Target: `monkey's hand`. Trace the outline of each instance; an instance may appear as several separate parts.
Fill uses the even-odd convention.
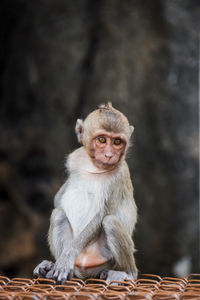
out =
[[[71,251],[66,254],[63,255],[63,254],[59,257],[51,270],[46,274],[46,278],[52,279],[56,280],[57,284],[65,284],[66,280],[71,280],[71,279],[73,275],[75,258],[74,255],[70,254],[72,253]]]

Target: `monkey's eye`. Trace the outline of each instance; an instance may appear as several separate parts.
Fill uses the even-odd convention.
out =
[[[120,145],[122,141],[121,140],[120,138],[116,138],[114,141],[115,146],[116,145]]]
[[[99,137],[98,140],[100,143],[106,143],[106,138],[104,137]]]

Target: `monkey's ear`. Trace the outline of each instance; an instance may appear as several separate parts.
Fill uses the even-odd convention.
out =
[[[84,130],[84,124],[83,120],[79,119],[77,119],[76,126],[75,125],[75,130],[78,140],[79,143],[82,143],[82,139]]]
[[[132,126],[129,126],[130,130],[130,136],[131,136],[134,130],[134,126],[130,125]]]

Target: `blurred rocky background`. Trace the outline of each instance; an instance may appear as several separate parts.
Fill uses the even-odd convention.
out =
[[[47,244],[47,234],[54,195],[66,177],[64,166],[65,156],[78,146],[74,132],[75,121],[79,117],[84,117],[100,103],[112,101],[113,105],[127,115],[129,120],[135,127],[132,146],[128,158],[135,189],[135,196],[139,211],[139,219],[134,238],[137,250],[136,258],[139,271],[168,275],[183,276],[190,272],[200,272],[199,261],[199,237],[198,112],[198,21],[200,14],[200,0],[125,0],[38,0],[34,1],[20,0],[1,0],[0,5],[0,274],[10,276],[32,276],[32,270],[37,263],[50,256]]]

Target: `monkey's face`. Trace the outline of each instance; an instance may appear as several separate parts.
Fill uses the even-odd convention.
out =
[[[98,132],[93,136],[91,145],[90,150],[90,155],[93,160],[93,163],[98,167],[102,169],[109,169],[114,167],[121,159],[125,151],[126,145],[126,140],[124,136],[111,133],[107,131],[101,131],[99,132]]]

